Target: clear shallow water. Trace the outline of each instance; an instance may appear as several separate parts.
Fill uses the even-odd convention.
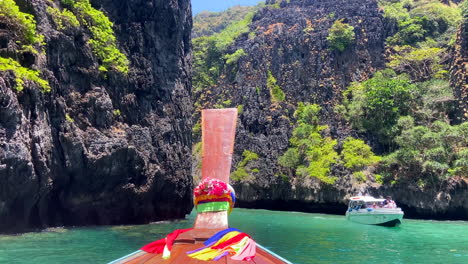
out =
[[[341,216],[258,210],[235,209],[230,217],[230,225],[252,235],[257,242],[294,263],[461,263],[468,263],[468,222],[405,220],[401,226],[393,228],[355,224],[347,221]],[[125,226],[55,229],[53,231],[29,233],[13,236],[0,235],[0,263],[106,263],[136,250],[145,244],[164,237],[168,233],[175,229],[192,227],[194,213],[186,220],[174,222],[135,226]]]

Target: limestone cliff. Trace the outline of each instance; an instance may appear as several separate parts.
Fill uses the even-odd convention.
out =
[[[193,17],[193,21],[192,38],[196,38],[204,36],[208,36],[221,31],[227,27],[232,21],[241,20],[248,12],[253,10],[256,7],[250,6],[234,6],[222,12],[215,12],[203,11],[197,14]]]
[[[340,164],[331,167],[331,172],[338,180],[333,184],[326,184],[315,178],[297,176],[293,170],[283,168],[278,163],[278,159],[288,148],[293,129],[297,119],[293,116],[299,102],[307,102],[321,105],[320,120],[329,127],[321,133],[338,140],[337,150],[347,136],[362,137],[370,144],[376,140],[367,135],[359,134],[350,124],[338,118],[334,107],[343,101],[342,93],[351,82],[367,80],[378,70],[385,68],[387,59],[386,39],[397,31],[395,22],[384,17],[383,11],[375,0],[295,0],[287,1],[271,0],[254,14],[247,30],[240,30],[241,34],[223,50],[220,44],[206,44],[208,52],[218,49],[220,60],[216,60],[216,53],[212,52],[205,61],[208,65],[207,70],[200,75],[194,59],[194,96],[197,108],[218,107],[238,107],[240,118],[236,138],[233,175],[243,175],[243,179],[233,179],[238,198],[238,205],[242,207],[336,213],[343,214],[346,207],[346,198],[365,191],[377,196],[394,195],[399,205],[409,212],[408,216],[424,218],[467,219],[468,203],[466,179],[454,178],[443,182],[435,188],[420,188],[403,184],[376,184],[373,176],[369,176],[361,183]],[[342,51],[330,49],[329,31],[335,21],[341,21],[353,27],[355,36],[351,44]],[[194,40],[194,52],[197,52],[197,40]],[[225,38],[226,34],[219,34],[216,38]],[[196,125],[193,133],[198,136],[198,130]]]
[[[51,226],[141,223],[182,217],[191,210],[191,142],[190,55],[191,8],[188,0],[155,1],[149,0],[113,1],[108,0],[46,1],[15,1],[21,12],[32,15],[37,25],[36,33],[44,37],[43,43],[32,43],[34,51],[22,49],[16,44],[21,42],[21,31],[13,25],[15,14],[0,17],[0,56],[18,61],[23,68],[0,71],[0,232],[11,232]],[[37,83],[26,79],[23,89],[18,89],[20,69],[38,69],[41,78],[49,83],[50,91],[42,91]],[[111,62],[117,59],[124,63],[120,69]],[[107,33],[98,27],[107,27]],[[124,64],[128,59],[128,70]]]
[[[453,60],[451,70],[451,83],[455,88],[455,92],[456,98],[458,102],[459,108],[459,113],[460,121],[468,121],[468,3],[466,0],[463,4],[463,20],[459,28],[453,54]]]
[[[350,129],[335,119],[332,108],[341,101],[341,93],[351,82],[365,80],[375,71],[384,66],[384,43],[386,36],[384,20],[376,1],[303,0],[299,1],[267,1],[267,6],[256,12],[249,27],[251,32],[240,35],[232,45],[228,47],[226,54],[232,54],[241,49],[246,53],[234,63],[226,65],[221,73],[217,84],[209,89],[209,93],[194,94],[204,107],[211,107],[228,102],[229,106],[241,105],[240,121],[236,137],[234,165],[238,166],[242,159],[242,153],[246,150],[258,154],[258,159],[250,161],[245,167],[254,170],[255,177],[236,186],[241,206],[256,206],[280,209],[291,208],[291,203],[284,206],[279,205],[291,201],[304,201],[300,207],[305,208],[307,203],[328,203],[326,207],[334,203],[339,206],[344,193],[334,188],[328,191],[321,189],[320,184],[312,180],[307,182],[284,180],[280,176],[282,170],[277,161],[288,147],[294,120],[293,114],[298,102],[313,102],[321,105],[323,110],[322,120],[327,124],[331,125],[329,133],[339,138],[350,134]],[[327,38],[329,29],[335,21],[340,19],[353,26],[356,33],[355,40],[349,48],[342,52],[330,50]],[[285,95],[285,99],[281,101],[274,101],[268,82],[273,78]]]

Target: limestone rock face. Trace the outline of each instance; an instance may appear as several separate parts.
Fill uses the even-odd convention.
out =
[[[381,196],[390,195],[396,199],[397,205],[405,211],[405,217],[414,218],[420,218],[446,220],[444,219],[459,220],[468,220],[468,182],[466,178],[455,177],[446,181],[438,190],[432,189],[422,190],[414,186],[407,186],[381,187],[377,188],[369,187],[369,192],[377,196]]]
[[[368,78],[377,70],[384,67],[384,42],[386,38],[386,24],[375,0],[298,0],[294,1],[278,1],[279,7],[268,6],[259,10],[254,16],[249,33],[241,34],[225,53],[232,54],[242,48],[247,55],[240,57],[236,63],[225,66],[216,86],[210,88],[210,94],[204,94],[207,108],[229,99],[233,106],[242,105],[236,139],[234,165],[238,165],[242,158],[243,151],[248,150],[258,154],[259,159],[251,161],[245,166],[249,169],[258,168],[253,179],[235,184],[240,206],[265,206],[272,208],[279,208],[281,203],[292,201],[301,201],[305,203],[336,204],[341,208],[344,191],[335,188],[325,191],[319,182],[312,180],[283,180],[277,158],[287,150],[295,119],[293,115],[298,102],[318,103],[322,108],[321,121],[331,127],[327,133],[335,138],[343,138],[351,134],[349,127],[337,120],[332,108],[341,102],[343,90],[353,81],[361,81]],[[329,29],[338,18],[354,27],[355,39],[343,52],[331,50],[327,38]],[[267,84],[269,75],[275,78],[277,84],[285,94],[285,101],[275,101]],[[266,4],[275,4],[273,0]]]
[[[89,46],[90,32],[85,26],[59,30],[46,10],[48,6],[62,8],[61,1],[16,1],[22,11],[33,14],[37,23],[37,31],[45,36],[45,51],[38,54],[16,53],[7,30],[2,28],[0,36],[0,56],[18,58],[24,67],[31,66],[41,71],[43,78],[49,81],[52,91],[44,94],[33,83],[18,93],[14,88],[14,76],[10,71],[0,72],[0,232],[14,232],[50,226],[146,223],[153,221],[180,218],[191,211],[191,118],[192,106],[190,96],[191,83],[190,56],[191,9],[189,0],[137,0],[123,1],[91,0],[93,7],[104,12],[113,23],[118,48],[126,55],[130,62],[128,74],[111,71],[104,74],[98,70],[99,62]]]
[[[461,24],[459,29],[457,33],[457,39],[453,51],[453,58],[451,68],[451,83],[455,90],[456,99],[458,103],[459,115],[459,121],[468,121],[468,18],[468,14],[465,14],[464,20]]]
[[[396,32],[396,25],[385,19],[375,0],[268,0],[266,6],[255,13],[248,32],[240,35],[227,49],[226,54],[232,54],[242,49],[245,54],[234,63],[224,65],[216,85],[208,88],[208,92],[194,92],[196,100],[204,107],[215,107],[219,105],[240,106],[241,110],[235,145],[234,170],[241,164],[250,175],[241,181],[234,181],[237,197],[237,205],[243,207],[344,214],[349,196],[367,193],[377,196],[393,195],[398,204],[410,212],[408,216],[424,218],[467,219],[467,185],[463,179],[454,179],[442,183],[438,191],[400,185],[390,186],[360,183],[340,164],[332,166],[332,175],[339,177],[335,184],[327,185],[314,178],[294,177],[294,173],[278,166],[278,158],[287,150],[295,121],[293,114],[299,101],[319,104],[322,108],[320,120],[330,127],[323,133],[341,141],[349,136],[358,137],[349,125],[338,119],[333,107],[342,102],[342,92],[351,82],[365,80],[378,70],[385,68],[385,39]],[[354,27],[355,40],[341,52],[332,50],[327,39],[328,31],[334,22],[339,19]],[[275,100],[268,85],[268,75],[272,75],[285,95],[285,100]],[[244,164],[242,154],[246,149],[257,154],[258,158]],[[459,37],[458,52],[466,54],[466,43]],[[461,73],[467,73],[461,68],[464,64],[460,61],[459,65],[452,68]],[[466,75],[455,79],[461,84],[466,84]],[[366,139],[370,144],[373,139]]]

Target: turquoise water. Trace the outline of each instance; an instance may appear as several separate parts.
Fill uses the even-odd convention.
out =
[[[468,222],[407,220],[399,227],[393,228],[355,224],[345,220],[344,216],[256,210],[235,209],[230,218],[230,225],[250,234],[259,243],[294,263],[464,263],[468,263]],[[145,244],[163,237],[174,229],[192,227],[194,213],[186,220],[167,223],[157,223],[148,225],[55,229],[45,232],[26,233],[14,236],[0,235],[0,263],[105,263],[134,251]]]

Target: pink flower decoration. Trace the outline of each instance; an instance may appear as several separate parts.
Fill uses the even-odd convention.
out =
[[[206,178],[202,180],[202,181],[194,190],[194,194],[197,195],[211,195],[220,196],[224,194],[229,194],[230,192],[227,184],[217,179],[207,178]]]

